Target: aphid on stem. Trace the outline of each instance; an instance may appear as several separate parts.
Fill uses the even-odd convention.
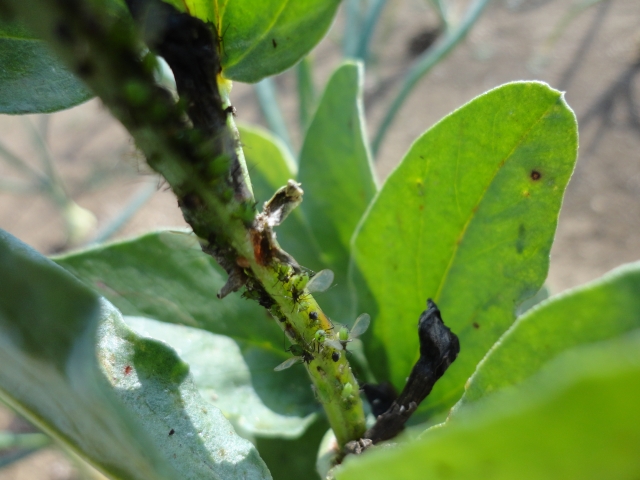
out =
[[[295,356],[286,360],[274,368],[274,371],[280,371],[289,368],[295,364],[303,362],[309,364],[314,358],[312,354],[305,348],[299,345],[295,344],[291,345],[287,351],[289,351]]]
[[[326,340],[326,344],[338,350],[346,350],[347,344],[364,333],[368,329],[370,322],[370,315],[366,313],[362,313],[355,321],[351,331],[345,326],[341,326],[338,332],[337,339]]]

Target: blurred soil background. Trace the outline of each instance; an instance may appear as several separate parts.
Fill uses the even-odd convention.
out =
[[[464,41],[417,85],[397,116],[377,156],[376,167],[380,180],[386,177],[419,135],[448,113],[487,90],[512,80],[540,80],[566,92],[566,99],[576,113],[580,127],[580,157],[564,202],[547,283],[553,294],[586,282],[623,263],[640,260],[640,2],[636,0],[605,0],[595,3],[569,23],[551,49],[544,46],[561,18],[578,4],[586,5],[588,0],[493,0]],[[0,144],[42,171],[42,155],[49,154],[68,195],[95,216],[96,224],[91,230],[76,229],[76,246],[105,233],[132,203],[146,201],[112,238],[130,237],[159,227],[185,226],[174,196],[159,179],[149,173],[127,134],[96,99],[70,110],[49,115],[24,117],[0,116]],[[438,19],[425,0],[388,0],[373,39],[365,83],[365,109],[369,134],[373,135],[410,64],[433,39]],[[51,198],[33,191],[15,192],[17,183],[29,178],[0,158],[0,227],[48,255],[68,248],[68,228]],[[55,448],[41,450],[0,471],[0,480],[66,480],[90,477]],[[315,90],[320,94],[332,70],[341,62],[345,15],[343,10],[327,37],[312,54]],[[274,79],[295,150],[300,148],[295,74],[288,72]],[[232,97],[239,122],[265,125],[252,85],[235,84]],[[0,410],[0,430],[25,431],[31,428],[7,410]],[[461,16],[467,2],[460,0],[450,5]],[[42,133],[47,148],[39,144],[37,131]]]

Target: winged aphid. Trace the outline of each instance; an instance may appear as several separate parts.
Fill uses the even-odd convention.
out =
[[[324,342],[337,350],[346,350],[347,344],[363,334],[368,328],[370,324],[370,314],[364,313],[358,316],[353,326],[350,331],[345,325],[340,327],[337,334],[337,339],[328,339]]]

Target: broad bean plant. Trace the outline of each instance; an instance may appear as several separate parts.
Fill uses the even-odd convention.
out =
[[[0,233],[0,398],[64,447],[112,479],[359,479],[637,478],[640,473],[640,264],[626,265],[585,286],[546,299],[542,293],[562,199],[577,159],[577,123],[561,92],[534,80],[499,85],[455,110],[419,137],[383,184],[374,173],[362,106],[363,64],[346,60],[333,72],[312,112],[297,159],[283,142],[263,128],[236,123],[231,82],[257,82],[298,64],[326,34],[339,6],[339,0],[179,0],[0,0],[0,112],[14,115],[65,110],[96,95],[130,133],[149,166],[167,181],[191,230],[162,230],[48,259],[4,231]],[[160,59],[168,64],[174,78],[174,92],[158,81]]]

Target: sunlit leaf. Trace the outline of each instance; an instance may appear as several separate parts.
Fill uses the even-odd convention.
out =
[[[441,309],[443,320],[460,338],[461,348],[459,357],[436,385],[424,407],[433,412],[444,412],[460,398],[466,381],[491,346],[514,321],[517,306],[540,289],[547,275],[549,256],[563,194],[576,160],[577,132],[575,118],[560,93],[541,83],[519,82],[505,85],[485,93],[443,119],[417,140],[398,167],[390,176],[369,210],[355,238],[353,280],[357,288],[360,310],[372,315],[372,325],[365,340],[368,357],[379,380],[389,379],[400,389],[418,356],[417,320],[428,298],[433,298]]]

